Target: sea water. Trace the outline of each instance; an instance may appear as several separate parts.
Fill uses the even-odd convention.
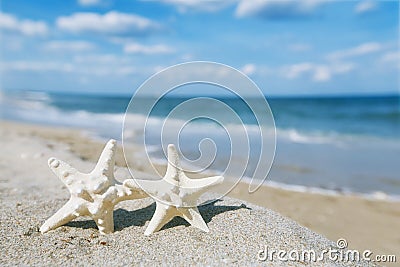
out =
[[[379,192],[395,196],[400,196],[400,115],[399,96],[386,96],[282,97],[266,97],[275,118],[277,140],[275,158],[267,180],[276,185],[298,189],[310,188],[334,191],[364,193],[368,194]],[[0,112],[3,118],[11,120],[82,128],[103,139],[114,138],[121,140],[124,115],[130,100],[131,96],[82,95],[20,91],[18,92],[2,92]],[[203,140],[212,139],[217,149],[217,156],[209,168],[219,172],[223,171],[229,161],[241,163],[248,159],[239,154],[232,155],[228,135],[234,135],[243,125],[237,125],[227,117],[225,121],[227,131],[206,119],[198,119],[190,122],[181,132],[178,145],[187,160],[194,160],[202,154],[198,144]],[[161,146],[160,131],[163,127],[165,119],[176,106],[186,101],[192,97],[166,97],[159,100],[150,115],[140,112],[140,107],[136,108],[137,125],[127,132],[132,131],[132,135],[124,137],[131,142],[140,142],[144,123],[148,124],[149,129],[146,133],[146,144],[150,156],[156,160],[165,160]],[[240,98],[228,97],[217,97],[217,99],[232,108],[240,117],[250,136],[259,134],[259,126],[251,110]],[[250,158],[244,176],[248,179],[252,177],[261,145],[256,141],[250,144]],[[185,115],[198,114],[205,108],[215,113],[222,112],[219,105],[199,106],[193,105]],[[252,106],[263,108],[262,99],[248,98],[247,101],[252,102]],[[164,141],[175,140],[173,136],[168,136],[169,129],[163,129]],[[140,103],[156,102],[152,97],[141,99]],[[178,117],[168,118],[177,122],[182,118]]]

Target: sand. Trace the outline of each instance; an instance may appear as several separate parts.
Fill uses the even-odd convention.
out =
[[[337,237],[343,237],[347,239],[351,248],[358,246],[370,249],[375,253],[393,254],[400,251],[399,223],[400,213],[398,203],[368,200],[353,196],[325,196],[317,194],[298,193],[265,186],[252,195],[247,194],[246,185],[241,183],[231,194],[235,198],[225,197],[220,201],[201,207],[201,212],[210,229],[210,233],[204,233],[190,226],[181,219],[175,219],[159,232],[149,237],[142,235],[155,209],[154,201],[150,198],[138,201],[127,201],[118,205],[115,212],[115,233],[105,236],[99,236],[95,223],[88,218],[81,218],[55,230],[43,235],[38,232],[40,225],[69,199],[68,191],[47,167],[47,158],[55,156],[70,163],[82,171],[90,171],[104,144],[89,139],[77,130],[61,129],[7,122],[1,122],[2,153],[0,157],[0,192],[1,206],[0,237],[1,265],[110,265],[117,266],[136,264],[153,265],[159,263],[183,265],[218,265],[225,264],[240,265],[286,265],[301,266],[308,265],[307,261],[303,262],[261,261],[257,259],[258,252],[266,246],[271,250],[275,249],[296,250],[313,249],[318,253],[325,249],[334,248]],[[121,154],[118,159],[117,179],[123,180],[127,174]],[[311,264],[317,266],[351,266],[351,263],[330,262],[326,256],[324,261]],[[138,170],[149,171],[138,161]],[[368,266],[366,262],[356,264]],[[293,218],[296,222],[280,214]]]

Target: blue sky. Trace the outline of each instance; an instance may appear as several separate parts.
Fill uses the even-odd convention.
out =
[[[0,18],[1,40],[1,88],[7,90],[30,90],[113,93],[130,94],[152,74],[170,65],[195,60],[214,61],[230,65],[249,75],[266,95],[343,94],[398,93],[399,61],[400,57],[398,49],[399,1],[338,1],[316,0],[291,1],[281,0],[227,0],[216,1],[182,0],[141,1],[125,0],[69,0],[63,1],[41,0],[2,0]]]

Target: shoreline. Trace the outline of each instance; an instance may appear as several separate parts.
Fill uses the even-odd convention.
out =
[[[15,126],[19,125],[25,128],[30,126],[34,134],[43,138],[48,138],[65,143],[70,146],[71,151],[84,160],[96,161],[96,152],[100,152],[104,145],[109,139],[96,135],[87,130],[79,128],[73,128],[61,126],[45,125],[33,123],[0,119],[0,124],[4,123]],[[335,196],[340,197],[342,196],[355,197],[367,200],[373,200],[391,202],[400,202],[400,194],[390,194],[380,191],[376,191],[364,193],[348,190],[343,190],[327,189],[319,187],[312,187],[304,185],[283,183],[274,181],[267,178],[262,185],[268,187],[296,193],[315,194],[325,196]],[[117,149],[116,166],[123,167],[127,167],[123,154],[121,141],[116,140],[119,142]],[[152,158],[153,165],[157,168],[157,171],[163,173],[166,162],[164,159]],[[144,149],[137,145],[133,145],[134,154],[145,153]],[[238,183],[249,185],[252,177],[242,177]],[[217,170],[207,170],[202,173],[213,175],[220,175]],[[135,166],[140,171],[150,172],[149,168],[143,168],[143,166]],[[88,151],[87,147],[93,147],[95,151]],[[45,132],[50,130],[50,134]],[[60,133],[62,130],[64,133]]]
[[[387,194],[381,191],[376,191],[368,193],[363,193],[351,191],[345,191],[339,190],[327,189],[316,187],[312,187],[301,185],[289,184],[281,183],[273,181],[267,179],[263,184],[263,186],[274,188],[296,193],[314,194],[318,195],[342,197],[341,196],[355,197],[367,200],[376,201],[396,202],[400,202],[400,195]],[[251,178],[243,177],[240,183],[249,184],[251,179]]]
[[[290,184],[278,182],[270,180],[268,176],[262,185],[273,188],[297,193],[316,194],[330,196],[352,196],[368,200],[380,200],[390,202],[400,202],[400,195],[394,194],[388,194],[382,191],[376,191],[364,193],[348,190],[341,190],[327,189],[319,187],[312,187],[304,185],[294,184]],[[152,162],[156,165],[163,166],[167,163],[165,159],[151,158]],[[240,179],[239,183],[249,185],[252,179],[253,178],[245,176]],[[207,170],[203,172],[203,174],[212,175],[223,175],[217,170]],[[98,141],[107,142],[105,138]]]
[[[300,224],[335,241],[340,238],[346,238],[350,248],[362,250],[368,249],[377,254],[394,254],[400,251],[400,237],[395,234],[399,228],[398,223],[400,216],[400,206],[398,201],[376,198],[366,198],[356,195],[339,193],[331,195],[312,192],[299,192],[267,185],[261,186],[259,190],[251,195],[247,193],[248,184],[242,181],[230,192],[228,196],[271,209],[294,220]],[[0,124],[11,132],[53,142],[64,147],[83,161],[95,162],[104,144],[92,139],[80,129],[63,128],[7,121],[1,120]],[[125,161],[119,144],[116,160],[116,166],[125,166]],[[150,170],[138,160],[134,165],[138,170],[146,173]],[[164,173],[165,166],[159,165],[155,166],[160,173]],[[140,153],[141,147],[134,147],[135,153]],[[46,164],[48,159],[43,159]]]

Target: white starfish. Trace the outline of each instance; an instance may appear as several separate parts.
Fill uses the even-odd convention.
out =
[[[162,227],[176,216],[182,217],[192,225],[206,232],[210,231],[209,230],[200,213],[197,207],[197,201],[200,196],[212,186],[222,183],[224,178],[221,176],[217,176],[199,179],[191,179],[186,176],[182,170],[179,163],[179,156],[173,144],[168,145],[168,164],[166,173],[163,179],[155,181],[147,180],[135,180],[131,179],[123,181],[125,186],[135,188],[137,183],[156,200],[156,210],[144,234],[149,235],[161,229]]]
[[[49,166],[52,170],[68,188],[71,195],[70,200],[41,226],[40,231],[43,233],[56,228],[80,216],[90,216],[96,223],[101,234],[106,234],[114,231],[113,212],[114,207],[118,202],[129,199],[136,199],[148,197],[146,193],[138,187],[133,184],[128,188],[117,182],[114,177],[115,152],[116,144],[116,140],[110,140],[106,145],[93,171],[87,174],[78,171],[63,161],[51,157],[48,161]]]

